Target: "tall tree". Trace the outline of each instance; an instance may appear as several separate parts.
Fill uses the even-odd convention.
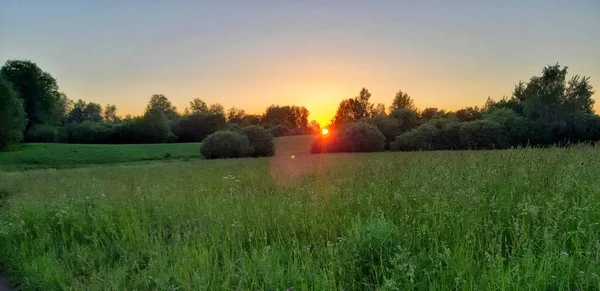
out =
[[[52,75],[43,71],[34,63],[30,61],[12,60],[8,60],[0,70],[0,77],[2,77],[10,83],[17,94],[23,101],[26,114],[28,119],[26,127],[28,129],[36,124],[57,125],[64,113],[61,107],[61,95],[56,81]]]
[[[521,103],[522,103],[524,115],[530,119],[535,120],[539,120],[545,123],[561,120],[572,114],[585,113],[589,113],[593,112],[593,106],[594,102],[592,98],[594,92],[592,87],[589,83],[589,78],[576,75],[567,82],[566,78],[568,71],[568,67],[562,67],[558,64],[545,67],[542,71],[542,76],[533,76],[526,85],[521,82],[515,88],[512,98]]]
[[[208,109],[209,112],[216,115],[221,115],[225,116],[225,114],[224,107],[219,103],[214,103],[216,104],[211,104]]]
[[[18,98],[16,93],[9,82],[0,77],[0,151],[8,150],[23,140],[23,133],[25,126],[25,113],[22,100]]]
[[[67,121],[72,122],[80,123],[86,121],[99,122],[103,120],[102,115],[102,109],[101,105],[93,102],[87,103],[80,99],[74,103],[73,108],[70,112],[67,117]]]
[[[398,109],[403,109],[416,110],[416,105],[415,107],[414,101],[407,93],[402,91],[403,90],[399,90],[395,95],[392,104],[390,108],[390,112],[392,112]]]
[[[568,83],[565,94],[565,102],[570,111],[575,112],[594,113],[593,106],[595,102],[592,98],[595,92],[593,88],[589,82],[589,77],[581,77],[578,75],[576,75],[570,79]]]
[[[146,113],[153,111],[159,111],[163,113],[168,119],[174,119],[178,117],[177,109],[164,95],[160,94],[154,94],[151,98],[148,104],[146,109]]]
[[[229,109],[227,116],[227,121],[231,123],[233,123],[240,124],[245,116],[245,112],[243,109],[239,109],[235,107],[233,107]]]
[[[332,127],[338,127],[345,123],[362,119],[370,118],[374,108],[373,104],[369,102],[371,95],[366,88],[362,88],[358,96],[354,98],[343,100],[340,104],[332,121]]]
[[[208,111],[208,108],[207,103],[198,98],[195,98],[194,100],[190,102],[190,106],[189,106],[191,113],[206,112]]]
[[[117,115],[117,108],[115,105],[107,104],[104,110],[104,112],[103,117],[105,122],[113,123],[116,122],[120,121],[120,119]]]
[[[381,115],[386,115],[386,109],[385,104],[381,103],[378,103],[375,107],[372,113],[372,116]]]

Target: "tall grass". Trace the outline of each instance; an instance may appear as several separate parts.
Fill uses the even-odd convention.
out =
[[[62,170],[45,170],[0,174],[0,261],[7,274],[25,290],[217,290],[221,289],[284,290],[405,290],[409,289],[446,290],[534,289],[551,290],[598,290],[600,284],[600,149],[585,148],[458,152],[342,154],[214,161],[204,161]],[[285,169],[307,169],[294,176]]]

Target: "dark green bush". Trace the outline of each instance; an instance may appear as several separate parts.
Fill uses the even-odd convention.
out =
[[[237,158],[246,156],[252,152],[252,149],[248,137],[242,134],[230,131],[218,131],[205,138],[201,148],[201,154],[208,159],[231,158]]]
[[[295,133],[294,129],[284,125],[276,125],[276,126],[271,128],[270,131],[271,135],[275,137],[287,136],[294,135]]]
[[[91,144],[104,144],[113,142],[114,130],[113,126],[111,124],[96,122],[87,121],[80,123],[72,123],[65,126],[61,132],[61,142]]]
[[[179,142],[200,142],[209,135],[217,131],[225,129],[227,125],[225,117],[221,114],[216,114],[204,112],[200,112],[181,118],[178,124],[177,129],[178,131],[174,133],[179,137]]]
[[[22,100],[18,98],[10,83],[1,78],[0,79],[0,151],[8,150],[14,147],[23,140],[23,133],[25,126],[25,113]]]
[[[368,152],[385,151],[385,137],[377,127],[366,122],[360,121],[347,124],[335,130],[332,130],[328,136],[317,136],[312,145],[311,146],[311,153],[351,152]]]
[[[345,127],[341,134],[342,148],[347,152],[373,152],[385,150],[385,137],[375,126],[365,122],[354,122]]]
[[[417,128],[410,131],[402,134],[396,137],[395,141],[391,145],[391,149],[398,151],[430,150],[434,150],[434,139],[439,133],[438,129],[434,125],[429,123],[425,123]]]
[[[254,125],[252,126],[244,127],[242,130],[243,134],[247,136],[252,150],[251,156],[257,157],[264,156],[272,156],[275,154],[275,150],[273,140],[273,136],[266,130],[259,126]]]
[[[42,124],[37,124],[32,127],[26,132],[25,137],[25,141],[30,142],[36,142],[51,143],[57,141],[58,132],[56,128],[54,127]]]
[[[465,122],[461,123],[460,132],[459,130],[461,145],[463,149],[497,149],[506,148],[507,146],[506,140],[501,126],[497,123],[489,120],[477,120],[470,122]]]
[[[518,146],[525,146],[529,144],[532,135],[531,128],[528,121],[513,110],[508,108],[499,108],[488,111],[485,118],[487,120],[495,122],[501,126],[507,143],[511,146],[517,147]]]
[[[372,120],[372,124],[376,126],[379,130],[386,138],[386,148],[390,148],[391,143],[395,140],[396,136],[401,135],[402,131],[399,120],[391,116],[377,115]]]

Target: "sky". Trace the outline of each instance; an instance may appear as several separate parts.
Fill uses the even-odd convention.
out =
[[[221,103],[226,109],[235,106],[249,113],[262,113],[270,104],[307,106],[312,118],[324,124],[332,118],[340,101],[357,95],[363,86],[369,89],[374,103],[390,104],[396,91],[402,90],[411,95],[419,108],[432,107],[453,110],[468,106],[483,105],[488,96],[497,99],[510,94],[515,84],[540,73],[544,66],[557,63],[568,66],[570,73],[589,76],[594,87],[600,87],[600,0],[565,1],[545,0],[513,1],[408,1],[333,1],[292,0],[250,1],[204,1],[72,0],[39,1],[0,0],[0,63],[12,59],[30,59],[56,78],[61,89],[70,99],[117,105],[119,115],[142,113],[152,94],[164,94],[182,111],[192,99],[199,98],[208,103]],[[594,107],[600,113],[600,103]]]

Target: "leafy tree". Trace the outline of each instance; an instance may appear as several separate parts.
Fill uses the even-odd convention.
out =
[[[59,93],[59,88],[56,81],[51,74],[43,71],[34,63],[30,61],[8,60],[0,70],[0,76],[10,83],[17,94],[23,101],[27,119],[26,130],[37,124],[47,124],[52,126],[57,125],[65,111],[61,107],[61,93]]]
[[[467,121],[473,121],[481,118],[482,114],[480,110],[479,110],[477,106],[473,107],[468,107],[458,110],[454,113],[454,115],[458,120],[462,122]]]
[[[115,105],[107,104],[104,111],[103,117],[105,122],[113,123],[121,121],[119,120],[121,119],[117,116],[116,111],[117,113],[117,108]]]
[[[565,92],[565,102],[567,107],[570,112],[581,113],[594,113],[593,106],[595,102],[592,98],[595,92],[594,92],[593,88],[589,82],[589,77],[580,77],[578,74],[568,81],[568,86]]]
[[[417,128],[399,135],[390,146],[392,150],[402,150],[406,151],[423,150],[443,150],[456,149],[459,147],[460,139],[459,133],[460,127],[460,123],[454,120],[448,119],[434,119],[417,127]]]
[[[378,103],[374,108],[373,112],[370,114],[373,116],[381,115],[384,116],[386,115],[386,111],[385,104],[381,103]]]
[[[309,125],[310,132],[313,134],[319,134],[321,131],[321,126],[316,120],[312,120]]]
[[[425,108],[420,114],[421,121],[422,120],[426,122],[435,118],[446,118],[448,114],[444,110],[440,110],[437,108]]]
[[[220,114],[215,114],[208,112],[200,112],[181,118],[178,123],[180,128],[174,133],[179,137],[179,141],[186,142],[199,142],[209,135],[215,132],[226,128],[227,124],[224,116]]]
[[[235,107],[233,107],[229,109],[227,116],[227,121],[231,123],[233,123],[240,124],[245,116],[245,112],[243,109],[239,109]]]
[[[140,138],[140,143],[164,143],[168,141],[173,134],[169,121],[169,120],[163,111],[159,110],[149,110],[142,118],[137,120],[136,128],[137,134]]]
[[[392,116],[376,115],[371,121],[385,137],[386,141],[386,148],[389,148],[389,145],[395,140],[396,136],[401,135],[402,131],[399,120]]]
[[[459,131],[461,144],[464,149],[498,149],[505,148],[507,145],[501,126],[497,123],[489,120],[475,120],[477,121],[465,122],[462,123]]]
[[[415,107],[414,101],[407,93],[402,91],[403,90],[399,90],[396,94],[393,101],[391,106],[390,107],[390,111],[394,111],[399,109],[403,109],[416,110],[416,105]]]
[[[220,103],[210,104],[208,111],[213,114],[220,115],[226,116],[225,115],[224,107],[220,104]]]
[[[25,113],[22,100],[16,96],[16,93],[9,82],[0,77],[0,151],[5,151],[12,148],[23,140],[23,132],[25,128]]]
[[[547,125],[560,120],[564,120],[570,115],[584,113],[592,113],[594,102],[592,98],[594,92],[588,77],[581,77],[577,75],[570,79],[567,84],[566,78],[568,67],[562,67],[558,64],[543,68],[541,76],[535,76],[530,79],[529,83],[525,84],[521,82],[516,86],[512,97],[518,102],[522,103],[524,115],[531,120],[537,120]]]
[[[530,138],[533,134],[531,131],[530,125],[526,119],[513,110],[508,108],[498,108],[486,114],[485,120],[493,121],[501,126],[506,140],[510,146],[525,146],[530,144]]]
[[[414,110],[404,108],[402,109],[398,109],[392,112],[391,116],[397,119],[399,123],[401,133],[406,132],[413,129],[417,127],[421,124],[419,120],[419,114]]]
[[[349,152],[368,152],[383,151],[385,148],[385,137],[375,126],[365,122],[354,122],[345,127],[341,132],[341,139],[343,146],[343,150]]]
[[[99,122],[103,120],[102,115],[102,109],[101,105],[92,102],[88,103],[80,99],[74,103],[73,108],[69,114],[68,113],[67,120],[70,122],[75,122],[79,123],[87,121]]]
[[[369,102],[371,95],[366,88],[362,88],[358,96],[354,98],[343,100],[338,107],[336,113],[332,122],[332,126],[336,128],[341,126],[344,124],[351,122],[370,118],[374,108],[373,104]]]
[[[266,109],[265,113],[262,118],[262,122],[266,125],[275,126],[279,125],[294,129],[300,132],[305,132],[309,130],[308,118],[309,112],[305,107],[293,106],[279,106],[271,105]]]
[[[206,103],[200,99],[199,98],[195,98],[194,100],[190,102],[190,106],[189,106],[191,113],[195,113],[206,112],[208,111],[208,107]]]
[[[177,108],[174,106],[172,104],[164,95],[160,94],[154,94],[151,98],[146,108],[146,114],[152,111],[159,111],[163,113],[167,118],[172,120],[177,118],[179,115],[177,112]]]
[[[242,118],[241,123],[241,124],[245,126],[252,125],[260,125],[261,123],[261,116],[259,115],[246,115]]]
[[[275,153],[275,149],[273,141],[273,137],[268,131],[263,128],[259,126],[254,125],[252,126],[244,127],[242,130],[243,134],[247,136],[252,150],[251,156],[257,157],[266,156],[273,156]]]

